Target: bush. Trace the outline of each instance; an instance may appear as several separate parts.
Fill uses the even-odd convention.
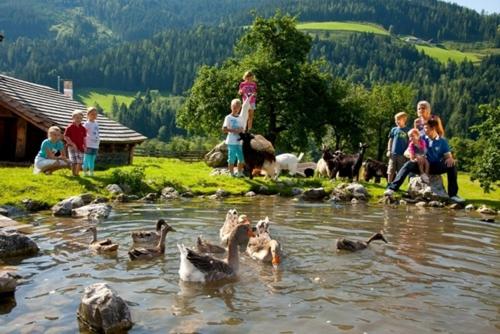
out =
[[[123,185],[125,184],[129,186],[134,193],[139,193],[143,191],[147,188],[146,184],[144,183],[145,173],[144,167],[135,167],[130,170],[118,169],[114,169],[111,174],[111,182],[119,185]]]
[[[459,171],[470,172],[475,164],[480,152],[482,152],[482,148],[481,148],[484,144],[482,140],[475,141],[475,140],[456,137],[452,137],[449,141],[450,146],[453,153],[454,157],[457,161],[457,167]]]

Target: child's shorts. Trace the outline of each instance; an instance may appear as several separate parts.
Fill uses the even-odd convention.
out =
[[[68,148],[68,153],[69,159],[72,164],[82,164],[83,162],[83,152],[81,152],[77,149],[74,148],[70,146]]]
[[[228,144],[228,164],[234,164],[235,160],[237,160],[240,164],[244,163],[243,151],[242,150],[242,145],[236,144]]]

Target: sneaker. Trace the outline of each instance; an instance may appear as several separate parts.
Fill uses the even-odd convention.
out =
[[[394,190],[390,189],[386,189],[384,192],[384,196],[388,196],[389,197],[393,195],[394,194]]]
[[[429,184],[430,182],[430,180],[428,175],[424,173],[425,174],[421,174],[420,176],[422,180],[424,183]]]
[[[239,178],[243,178],[244,176],[245,175],[241,172],[237,173],[236,172],[236,177]]]
[[[450,199],[451,201],[455,203],[459,203],[460,204],[465,202],[465,200],[457,195],[453,196]]]

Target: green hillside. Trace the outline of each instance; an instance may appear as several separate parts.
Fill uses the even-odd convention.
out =
[[[76,94],[75,99],[81,102],[87,106],[95,105],[96,102],[101,106],[106,113],[111,112],[111,109],[113,97],[115,97],[119,105],[125,103],[128,107],[131,102],[137,94],[136,92],[129,92],[116,90],[104,89],[98,89],[90,88],[88,89],[80,89],[76,90]]]
[[[384,35],[389,35],[389,32],[382,27],[378,25],[368,23],[354,22],[345,22],[330,21],[326,22],[307,22],[298,24],[297,27],[300,30],[311,30],[316,31],[320,30],[327,31],[342,31],[363,32],[379,34]]]
[[[475,63],[479,62],[481,58],[481,54],[472,52],[463,52],[458,50],[450,49],[429,45],[428,46],[424,45],[416,45],[417,49],[424,52],[427,55],[443,63],[447,63],[449,59],[456,62],[461,62],[467,60],[471,61]]]

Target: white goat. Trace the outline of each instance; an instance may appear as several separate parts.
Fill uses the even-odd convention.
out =
[[[300,153],[298,157],[292,154],[288,153],[284,153],[277,156],[276,157],[276,178],[279,176],[282,170],[287,170],[290,176],[294,176],[297,172],[298,164],[301,160],[302,159],[304,154]]]

